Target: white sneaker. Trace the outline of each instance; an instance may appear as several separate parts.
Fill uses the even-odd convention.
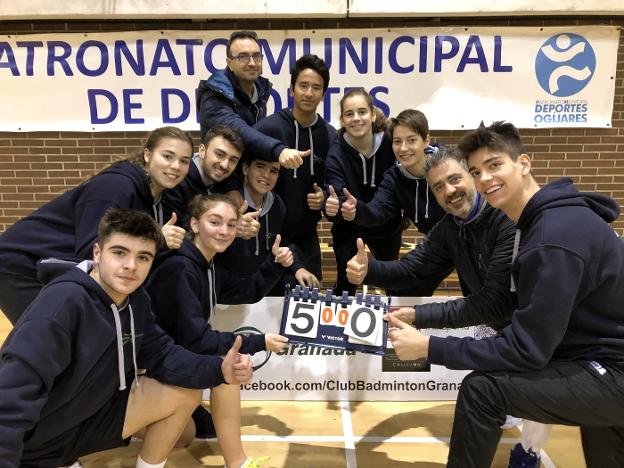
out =
[[[84,468],[82,464],[81,464],[79,460],[77,460],[72,464],[67,466],[59,467],[60,468]]]
[[[504,430],[509,429],[521,425],[523,421],[521,418],[517,418],[510,415],[507,415],[506,420],[504,424],[499,427]]]

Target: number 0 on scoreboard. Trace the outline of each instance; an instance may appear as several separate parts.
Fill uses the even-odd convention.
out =
[[[389,298],[384,303],[380,295],[363,297],[360,293],[353,300],[345,293],[340,297],[333,296],[329,290],[324,297],[317,289],[302,288],[297,286],[292,290],[288,291],[285,297],[280,333],[288,338],[292,342],[339,348],[381,354],[385,353],[387,332],[387,325],[383,320],[383,316],[389,309]]]

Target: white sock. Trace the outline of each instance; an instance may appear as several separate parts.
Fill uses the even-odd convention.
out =
[[[538,456],[549,436],[553,425],[544,424],[532,421],[524,420],[522,432],[521,443],[524,449],[527,450],[531,448]]]
[[[153,464],[148,463],[143,460],[139,454],[138,456],[136,466],[136,468],[162,468],[164,467],[167,460],[166,459],[163,461],[159,463]]]

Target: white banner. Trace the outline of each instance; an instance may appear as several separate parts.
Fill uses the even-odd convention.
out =
[[[449,370],[439,365],[430,365],[424,361],[400,361],[392,350],[384,356],[297,344],[291,344],[288,349],[281,353],[260,352],[252,357],[255,369],[253,383],[243,386],[242,399],[249,400],[344,400],[354,401],[377,400],[397,401],[426,400],[455,400],[462,379],[468,372]],[[255,304],[232,306],[219,306],[212,323],[214,329],[252,333],[279,333],[284,298],[268,297]],[[393,298],[393,305],[411,305],[433,301],[443,301],[453,298],[436,296],[431,298]],[[473,336],[473,327],[454,330],[423,330],[425,334],[443,336]]]
[[[301,54],[314,53],[324,59],[330,68],[331,81],[320,112],[337,126],[340,98],[349,87],[364,86],[373,95],[376,103],[387,115],[394,115],[406,108],[418,108],[428,116],[432,129],[468,129],[477,127],[481,121],[508,120],[523,128],[548,127],[610,127],[613,107],[619,32],[616,26],[570,26],[566,27],[470,27],[402,29],[317,30],[313,31],[282,30],[260,31],[262,49],[265,56],[263,75],[274,83],[274,91],[268,107],[270,112],[289,105],[290,68]],[[0,131],[70,130],[75,131],[122,131],[151,130],[164,124],[179,126],[187,130],[198,130],[195,96],[198,82],[225,66],[225,45],[230,31],[143,31],[135,32],[23,35],[0,36]]]

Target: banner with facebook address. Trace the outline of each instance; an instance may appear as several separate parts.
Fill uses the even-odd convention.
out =
[[[565,27],[469,27],[337,30],[282,30],[258,31],[264,56],[263,73],[274,85],[268,113],[289,105],[290,68],[304,52],[321,56],[330,68],[331,82],[319,111],[328,120],[338,126],[340,97],[351,87],[364,87],[373,95],[376,105],[389,117],[406,108],[418,108],[427,114],[432,129],[474,129],[481,121],[508,120],[523,128],[550,127],[610,127],[613,106],[619,30],[611,26],[573,26]],[[3,107],[0,118],[0,131],[146,131],[164,125],[175,125],[191,131],[199,128],[195,100],[198,81],[225,67],[225,47],[230,31],[173,31],[16,35],[0,36],[0,97]]]
[[[443,366],[431,365],[425,360],[413,361],[400,361],[391,348],[384,356],[302,344],[292,344],[281,353],[260,352],[252,356],[254,374],[252,383],[243,386],[241,397],[246,400],[338,400],[361,401],[372,400],[389,401],[454,400],[463,378],[468,372],[447,369]],[[214,329],[250,333],[279,333],[284,300],[279,297],[268,297],[253,305],[219,306],[211,322]],[[425,334],[441,336],[473,336],[478,332],[476,326],[454,330],[422,330]],[[429,298],[392,298],[393,305],[411,305],[434,301],[442,301],[454,298],[437,296]]]

